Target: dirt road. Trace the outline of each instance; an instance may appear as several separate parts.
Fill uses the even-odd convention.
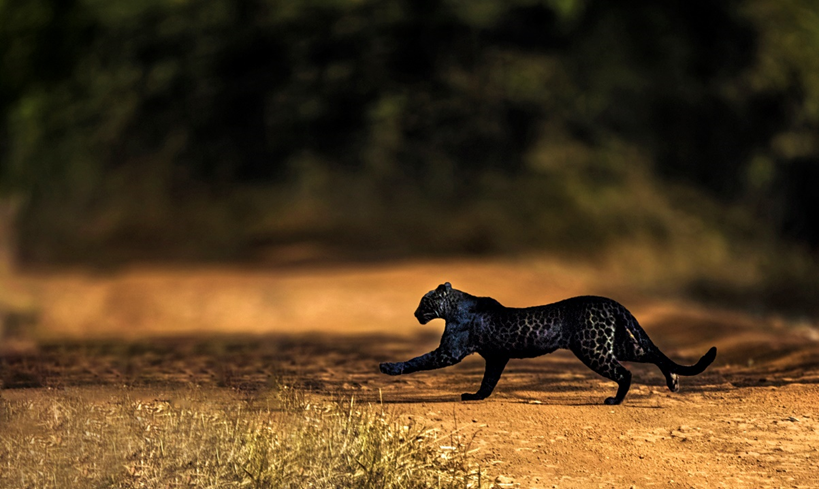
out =
[[[102,276],[66,272],[30,275],[22,280],[41,306],[38,344],[24,338],[6,341],[5,397],[48,395],[43,386],[99,392],[129,384],[163,397],[188,384],[254,390],[280,375],[319,396],[353,395],[361,402],[380,402],[401,415],[471,440],[477,458],[501,487],[755,487],[819,487],[819,335],[809,322],[800,325],[636,293],[612,280],[603,280],[593,268],[573,267],[550,261],[495,261],[487,263],[458,261],[339,267],[328,269],[253,270],[221,269],[198,270],[138,269]],[[474,392],[480,382],[484,363],[475,355],[448,369],[396,377],[381,376],[377,366],[380,361],[404,360],[435,348],[443,326],[441,320],[420,326],[411,315],[421,295],[444,280],[476,295],[490,295],[510,306],[534,305],[586,293],[609,295],[629,307],[659,347],[679,363],[692,363],[713,344],[720,350],[716,361],[702,376],[682,378],[680,393],[671,394],[656,367],[630,363],[635,382],[623,406],[604,406],[601,401],[615,392],[615,385],[591,372],[567,351],[510,363],[494,394],[485,401],[466,403],[458,401],[461,392]]]

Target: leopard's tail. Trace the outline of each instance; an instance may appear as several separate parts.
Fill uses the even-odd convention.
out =
[[[714,360],[717,353],[717,347],[712,347],[706,354],[702,356],[696,364],[689,366],[681,365],[676,363],[661,353],[661,361],[662,367],[672,373],[687,376],[692,376],[702,373]]]

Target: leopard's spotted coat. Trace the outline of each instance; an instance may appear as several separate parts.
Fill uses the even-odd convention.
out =
[[[667,357],[655,346],[630,312],[618,302],[604,297],[586,296],[572,298],[548,305],[524,308],[507,308],[492,298],[476,297],[453,288],[447,283],[424,295],[414,315],[423,325],[434,318],[444,318],[446,323],[440,346],[433,351],[405,362],[383,363],[379,366],[383,373],[395,375],[445,367],[459,362],[467,355],[478,352],[486,361],[486,369],[478,393],[462,393],[461,400],[481,400],[491,394],[510,358],[529,358],[549,353],[561,348],[570,350],[587,366],[601,375],[617,382],[619,386],[616,395],[605,400],[605,404],[618,404],[622,402],[631,385],[631,373],[619,361],[632,361],[656,364],[664,374],[670,391],[676,392],[679,386],[677,374],[694,375],[701,373],[716,357],[716,348],[712,348],[693,366],[678,365]]]

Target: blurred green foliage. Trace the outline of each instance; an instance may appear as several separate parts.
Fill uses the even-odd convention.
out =
[[[819,32],[819,5],[810,0],[681,1],[501,0],[0,0],[0,195],[20,195],[25,201],[19,221],[22,258],[34,262],[96,261],[140,258],[231,259],[256,256],[266,248],[309,244],[334,253],[360,257],[547,249],[588,253],[631,240],[682,244],[712,257],[743,241],[765,242],[781,235],[814,251],[819,242]]]

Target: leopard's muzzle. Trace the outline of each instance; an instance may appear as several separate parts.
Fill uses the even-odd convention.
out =
[[[420,306],[415,312],[415,316],[418,320],[420,324],[425,324],[434,319],[438,317],[434,312],[425,310]]]

